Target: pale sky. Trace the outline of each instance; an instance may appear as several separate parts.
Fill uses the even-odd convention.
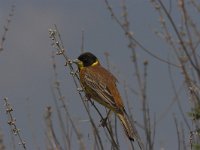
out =
[[[17,125],[21,130],[22,135],[26,141],[28,150],[34,150],[33,142],[30,128],[34,128],[36,140],[41,149],[44,149],[44,120],[43,122],[44,111],[47,106],[54,106],[51,90],[53,79],[53,75],[51,55],[53,49],[51,45],[51,41],[48,36],[48,31],[55,23],[60,31],[64,44],[68,51],[69,56],[74,59],[80,55],[81,39],[81,33],[84,29],[84,41],[85,49],[95,54],[106,68],[106,60],[104,54],[106,51],[110,53],[110,58],[111,70],[117,77],[119,81],[119,90],[124,99],[123,81],[126,80],[130,87],[134,89],[137,88],[134,73],[134,67],[131,61],[131,50],[127,47],[128,41],[125,37],[123,32],[110,15],[104,2],[100,0],[56,0],[41,1],[33,0],[17,0],[15,12],[11,22],[4,46],[4,50],[0,54],[0,66],[1,70],[0,87],[0,99],[6,96],[14,108],[14,115],[17,120]],[[171,52],[164,41],[154,34],[154,30],[160,30],[159,19],[157,13],[148,0],[127,0],[128,14],[130,19],[131,29],[137,39],[155,54],[165,59],[173,59]],[[144,60],[148,60],[147,98],[149,102],[151,117],[158,116],[163,113],[174,97],[169,78],[168,65],[153,58],[138,48],[137,50],[139,63],[142,71]],[[58,75],[62,85],[62,90],[68,100],[69,109],[74,119],[79,119],[83,120],[88,119],[79,97],[74,86],[68,69],[64,67],[64,59],[60,56],[56,56]],[[159,149],[163,148],[173,150],[177,149],[177,138],[173,116],[174,112],[180,122],[184,122],[178,110],[177,104],[174,104],[167,115],[156,125],[155,149]],[[3,101],[1,101],[0,108],[0,128],[3,132],[5,145],[9,148],[10,138],[9,133],[9,128],[6,122],[7,118]],[[129,91],[129,97],[135,120],[139,122],[143,122],[141,104],[138,97],[137,97]],[[10,10],[11,0],[4,1],[0,0],[0,37],[2,37],[3,28]],[[121,1],[112,1],[111,3],[118,16],[122,19],[121,6]],[[177,88],[181,86],[182,77],[180,72],[172,67],[173,74],[177,84]],[[188,107],[189,103],[183,91],[181,99],[185,113],[189,111]],[[89,123],[86,122],[79,125],[84,132],[84,136],[88,136]],[[142,138],[144,138],[144,132],[139,129]],[[121,148],[127,144],[122,140]],[[99,125],[99,119],[95,119],[95,123]],[[171,13],[176,13],[175,7]],[[103,128],[98,130],[103,132]],[[54,117],[56,121],[56,113]],[[189,140],[188,134],[186,137]],[[21,147],[17,146],[18,150]]]

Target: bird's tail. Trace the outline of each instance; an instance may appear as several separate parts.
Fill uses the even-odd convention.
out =
[[[134,132],[133,128],[130,121],[129,122],[128,114],[127,116],[126,112],[122,113],[118,113],[117,115],[120,120],[120,121],[127,136],[130,140],[135,141],[133,140],[137,137],[136,136]]]

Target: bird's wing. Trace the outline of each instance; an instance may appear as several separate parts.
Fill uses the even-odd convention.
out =
[[[118,109],[115,102],[114,98],[108,86],[109,82],[113,82],[112,81],[108,81],[106,82],[102,81],[101,75],[100,77],[98,74],[90,73],[89,74],[85,74],[84,79],[85,84],[94,91],[96,95],[98,95],[99,98],[105,102],[103,103],[105,103],[109,106],[115,109],[116,110]]]

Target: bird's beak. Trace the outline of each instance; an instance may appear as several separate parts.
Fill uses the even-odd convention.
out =
[[[83,68],[83,62],[78,59],[74,59],[76,60],[71,61],[77,65],[79,70],[82,68]]]
[[[72,61],[73,63],[78,64],[76,65],[83,63],[78,59],[76,59]]]
[[[78,59],[74,59],[76,60],[71,61],[77,65],[80,70],[83,66],[83,62]]]

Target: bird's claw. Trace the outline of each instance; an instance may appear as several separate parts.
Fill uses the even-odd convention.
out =
[[[101,124],[99,126],[105,127],[107,123],[108,117],[104,118],[103,117],[100,121]]]
[[[91,96],[89,94],[85,94],[85,99],[86,101],[90,101],[91,100]]]
[[[77,88],[78,93],[79,92],[83,92],[84,91],[83,88],[79,87],[81,88]]]

